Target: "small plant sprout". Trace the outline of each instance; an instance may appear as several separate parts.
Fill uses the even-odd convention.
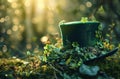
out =
[[[82,17],[80,21],[84,23],[87,22],[88,22],[88,18],[86,17]]]

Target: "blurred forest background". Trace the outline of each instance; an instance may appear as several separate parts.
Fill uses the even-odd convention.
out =
[[[87,17],[91,20],[97,19],[102,25],[103,27],[103,36],[104,38],[108,38],[110,41],[116,45],[118,45],[120,41],[120,0],[0,0],[0,54],[9,53],[10,51],[10,55],[21,56],[23,56],[27,50],[37,53],[38,52],[43,48],[45,42],[49,40],[50,40],[54,43],[55,43],[57,38],[60,38],[59,23],[61,20],[72,21],[80,20],[82,16],[83,17]]]

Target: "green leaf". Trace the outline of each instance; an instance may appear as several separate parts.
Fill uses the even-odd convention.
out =
[[[70,63],[70,68],[73,69],[78,67],[76,63]]]
[[[46,62],[47,62],[47,57],[45,56],[43,56],[43,61]]]
[[[80,21],[83,22],[88,22],[88,18],[86,17],[82,17]]]
[[[63,75],[64,79],[71,79],[71,77],[65,73]]]
[[[103,55],[107,53],[106,51],[102,51],[101,54]]]
[[[27,51],[27,54],[28,56],[31,55],[30,51]]]
[[[72,45],[74,47],[78,47],[80,45],[76,42],[73,42]]]
[[[66,65],[68,65],[71,61],[71,57],[73,56],[70,56],[66,61]]]
[[[53,52],[59,53],[61,51],[59,50],[61,49],[57,48],[52,49],[55,51]]]
[[[76,51],[79,53],[80,53],[80,48],[78,47],[76,47],[75,50]]]
[[[65,60],[64,59],[60,61],[59,64],[61,65],[65,65]]]

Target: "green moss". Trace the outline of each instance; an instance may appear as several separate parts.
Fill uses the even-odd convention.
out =
[[[39,56],[29,56],[27,59],[27,57],[23,59],[12,57],[14,58],[1,58],[0,61],[0,78],[5,79],[17,79],[15,78],[24,79],[50,79],[48,78],[54,79],[56,78],[63,79],[63,77],[65,78],[80,79],[82,77],[87,78],[91,78],[87,76],[85,76],[85,77],[79,74],[78,69],[79,68],[69,68],[69,66],[63,65],[59,65],[59,64],[54,62],[54,61],[50,63],[45,63],[41,61],[40,60]],[[120,69],[120,54],[118,51],[117,55],[111,57],[105,58],[107,59],[102,59],[98,61],[94,61],[87,64],[94,66],[92,65],[98,65],[100,67],[100,71],[102,71],[106,73],[110,76],[116,79],[119,79],[120,75],[119,73]],[[67,63],[66,64],[71,62],[71,57],[69,56],[67,60]],[[56,49],[55,51],[54,49],[54,53],[56,50],[57,52],[60,51]],[[94,78],[96,79],[98,77]],[[91,79],[93,79],[92,77]]]

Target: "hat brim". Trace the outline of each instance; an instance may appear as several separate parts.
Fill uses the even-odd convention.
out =
[[[88,63],[96,60],[99,60],[112,55],[116,53],[118,50],[118,48],[116,48],[111,51],[103,55],[98,56],[95,58],[84,61],[84,63]]]

